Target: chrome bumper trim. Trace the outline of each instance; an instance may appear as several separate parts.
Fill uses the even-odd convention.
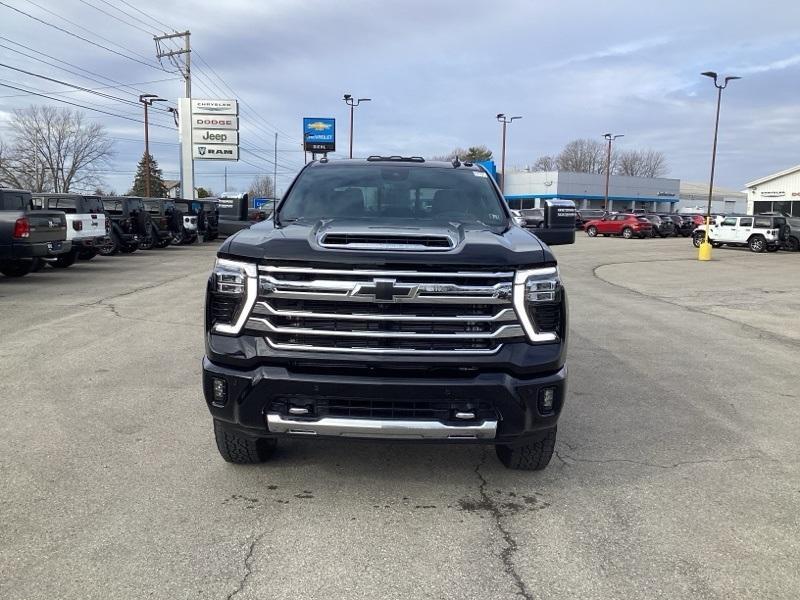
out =
[[[271,413],[266,416],[269,432],[311,436],[322,435],[326,436],[381,439],[416,439],[463,440],[492,439],[496,438],[497,420],[485,421],[477,425],[468,425],[450,426],[437,421],[418,421],[355,419],[326,417],[313,421],[285,419],[280,415]]]

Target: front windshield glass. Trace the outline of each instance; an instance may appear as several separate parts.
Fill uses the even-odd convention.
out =
[[[283,221],[340,218],[385,221],[397,220],[479,222],[489,226],[499,226],[507,223],[507,214],[502,205],[502,200],[485,172],[479,170],[398,165],[357,164],[341,165],[317,165],[303,172],[281,206],[278,217]]]

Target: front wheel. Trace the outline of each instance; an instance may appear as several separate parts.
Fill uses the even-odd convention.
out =
[[[264,462],[270,458],[277,445],[277,440],[270,438],[260,438],[247,436],[228,426],[225,422],[214,419],[214,433],[218,450],[223,459],[228,462],[238,464],[254,464]]]
[[[37,259],[20,259],[1,263],[0,264],[0,273],[10,278],[17,278],[22,277],[32,272],[40,261]]]
[[[557,428],[555,427],[541,439],[520,444],[495,446],[497,457],[504,466],[510,469],[521,470],[542,470],[548,465],[553,455],[556,438]]]
[[[592,237],[596,237],[598,232],[596,227],[595,226],[591,226],[586,229],[587,236]]]
[[[796,251],[800,250],[800,240],[796,237],[788,237],[785,243],[785,249],[789,251]]]
[[[694,247],[699,248],[702,244],[705,238],[705,234],[702,232],[698,232],[700,233],[695,233],[693,236],[693,243]]]
[[[631,239],[633,236],[633,232],[631,228],[625,227],[622,232],[622,237],[626,239]]]
[[[767,248],[766,239],[762,236],[758,235],[751,237],[748,241],[748,245],[751,251],[758,253],[763,252]]]

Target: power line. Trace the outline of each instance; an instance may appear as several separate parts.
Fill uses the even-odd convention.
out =
[[[56,90],[52,91],[41,91],[44,93],[55,95],[59,95],[76,93],[82,90],[68,90],[60,91]],[[109,85],[96,88],[92,88],[92,91],[107,89],[119,89],[122,87],[127,87],[128,83],[121,86]],[[28,96],[31,94],[11,94],[7,95],[0,95],[0,98],[15,98]],[[140,82],[138,84],[156,83],[166,81],[171,81],[175,79],[169,78],[171,79],[165,79]],[[2,47],[1,43],[0,47]]]
[[[122,115],[91,107],[81,104],[72,102],[58,98],[55,98],[46,94],[36,92],[8,84],[0,82],[0,86],[28,93],[29,94],[49,99],[61,103],[70,105],[92,111],[127,120],[139,123],[143,123],[143,121],[135,118]],[[169,127],[158,124],[153,124],[153,126],[168,129],[174,129]]]
[[[146,62],[117,51],[63,28],[35,16],[10,5],[0,0],[0,5],[4,6],[18,13],[28,17],[40,23],[87,43],[127,59],[157,70],[168,72],[163,68],[152,63]]]
[[[40,55],[69,66],[94,76],[92,77],[57,65],[53,63],[36,57],[16,49],[0,44],[3,47],[18,54],[25,56],[31,59],[94,82],[104,84],[109,81],[132,90],[134,95],[145,93],[141,90],[131,86],[138,84],[127,84],[101,74],[89,70],[40,51],[0,35],[0,39]],[[141,83],[155,83],[165,81],[171,81],[179,79],[173,77]],[[100,77],[100,79],[95,78]]]
[[[149,35],[153,35],[152,31],[149,31],[137,25],[123,19],[118,16],[111,13],[97,6],[90,3],[86,0],[78,0],[82,3],[112,18],[127,25],[145,33]],[[112,5],[108,5],[114,8],[117,8]]]
[[[159,27],[164,24],[140,9],[126,0],[118,0],[125,5],[136,11],[146,17],[150,19],[158,25]],[[174,28],[173,31],[178,32]],[[144,21],[139,21],[142,22]]]

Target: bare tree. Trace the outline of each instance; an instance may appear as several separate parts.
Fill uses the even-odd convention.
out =
[[[666,175],[668,171],[665,155],[662,152],[650,149],[645,150],[629,150],[618,153],[615,174],[641,177],[662,177]]]
[[[549,155],[543,155],[538,158],[534,163],[531,168],[534,171],[553,171],[557,170],[557,161],[555,156]]]
[[[32,106],[26,109],[16,110],[10,124],[12,135],[12,144],[3,151],[8,153],[7,164],[4,160],[0,176],[14,185],[36,191],[68,192],[72,190],[92,190],[100,183],[99,168],[107,164],[112,155],[112,141],[107,137],[103,125],[85,123],[82,114],[77,111],[46,106]]]
[[[462,161],[475,162],[481,162],[491,160],[493,155],[491,150],[483,144],[476,146],[472,146],[467,149],[461,148],[456,148],[447,154],[430,157],[430,160],[437,161],[451,161],[457,157]]]
[[[563,171],[585,173],[604,173],[606,170],[606,145],[599,141],[590,139],[577,139],[568,143],[556,158],[558,170]]]
[[[259,197],[268,198],[274,198],[275,188],[271,177],[265,175],[263,176],[257,176],[251,183],[248,195],[251,198]]]

